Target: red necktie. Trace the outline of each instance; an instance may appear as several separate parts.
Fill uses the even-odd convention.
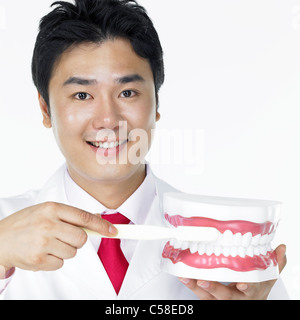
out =
[[[112,283],[117,294],[119,293],[121,287],[129,265],[122,251],[120,246],[121,242],[120,239],[110,239],[102,238],[100,246],[98,251],[98,255]],[[127,224],[131,221],[119,213],[115,214],[102,215],[102,218],[114,224]]]

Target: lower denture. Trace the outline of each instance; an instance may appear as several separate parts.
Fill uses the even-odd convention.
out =
[[[276,252],[270,251],[265,255],[257,255],[252,257],[248,256],[242,258],[238,256],[234,257],[230,256],[225,256],[222,254],[218,256],[214,254],[210,255],[210,256],[206,254],[200,255],[197,252],[192,254],[189,249],[184,250],[176,249],[168,242],[165,247],[162,255],[163,257],[171,260],[173,264],[181,262],[189,266],[200,269],[204,269],[225,268],[230,269],[235,271],[244,272],[256,270],[265,270],[271,266],[277,266]]]

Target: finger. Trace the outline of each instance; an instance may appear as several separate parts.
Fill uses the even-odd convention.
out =
[[[198,279],[197,284],[198,286],[213,296],[218,300],[228,300],[243,299],[244,295],[235,288],[237,287],[231,286],[226,286],[218,282],[211,282],[199,280]]]
[[[88,237],[86,233],[82,228],[71,225],[64,222],[61,222],[55,231],[55,235],[54,236],[59,240],[75,248],[79,249],[83,247],[86,242],[88,238]]]
[[[64,260],[51,255],[47,255],[43,260],[43,264],[35,266],[34,266],[29,270],[38,271],[54,271],[58,270],[62,268],[64,264]]]
[[[63,206],[63,210],[60,210],[58,215],[61,220],[79,227],[85,228],[96,232],[101,234],[105,236],[113,236],[118,233],[117,229],[109,222],[96,215],[77,208],[72,207],[68,206]]]
[[[71,259],[75,257],[77,253],[77,249],[69,245],[58,240],[56,240],[51,246],[49,250],[49,253],[50,255],[62,260],[66,260]]]
[[[240,283],[236,284],[237,289],[243,293],[244,293],[245,297],[250,300],[267,300],[267,299],[272,288],[276,281],[277,280],[269,280],[271,281],[266,281],[259,283]]]
[[[260,284],[255,283],[251,284],[247,283],[237,283],[236,285],[237,291],[238,289],[241,293],[245,294],[248,298],[255,297],[259,289]]]
[[[238,283],[236,286],[237,289],[242,292],[248,297],[251,298],[255,297],[258,293],[262,294],[265,297],[267,297],[270,290],[274,284],[275,284],[276,280],[270,280],[272,281],[267,281],[265,282],[252,284],[242,283]],[[287,262],[286,253],[286,247],[285,245],[281,245],[275,250],[277,257],[279,272],[281,273],[285,266]]]
[[[280,274],[281,273],[285,267],[287,263],[286,250],[286,246],[282,244],[283,245],[278,246],[275,251],[276,253],[278,264]]]
[[[180,281],[188,288],[201,300],[217,300],[213,296],[204,290],[197,286],[197,280],[184,278],[179,278]]]
[[[64,260],[51,255],[48,255],[45,262],[45,267],[42,269],[45,271],[54,271],[58,270],[62,268],[64,264]]]

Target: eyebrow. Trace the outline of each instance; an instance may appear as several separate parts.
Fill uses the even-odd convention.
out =
[[[97,80],[93,80],[85,79],[77,77],[71,77],[66,81],[64,82],[63,86],[66,86],[74,84],[86,86],[87,85],[93,85],[97,84]]]
[[[69,79],[64,82],[63,86],[73,85],[72,84],[87,86],[90,85],[95,85],[99,82],[97,80],[93,79],[86,79],[78,77],[70,77]],[[126,75],[126,76],[115,79],[115,82],[119,84],[125,84],[133,82],[145,82],[145,79],[141,76],[138,74],[134,74],[130,75]]]
[[[125,84],[133,82],[145,82],[145,79],[141,76],[138,74],[134,74],[126,76],[116,79],[116,82],[120,84]]]

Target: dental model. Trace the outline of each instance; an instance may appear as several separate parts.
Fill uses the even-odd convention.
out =
[[[211,242],[191,242],[171,240],[166,244],[162,254],[161,268],[166,272],[179,277],[224,282],[260,282],[278,278],[279,274],[275,252],[271,248],[271,242],[274,238],[280,215],[281,203],[272,201],[226,198],[194,195],[181,193],[165,193],[164,198],[164,209],[166,222],[169,227],[174,228],[181,226],[199,226],[216,228],[219,232],[218,240]]]

